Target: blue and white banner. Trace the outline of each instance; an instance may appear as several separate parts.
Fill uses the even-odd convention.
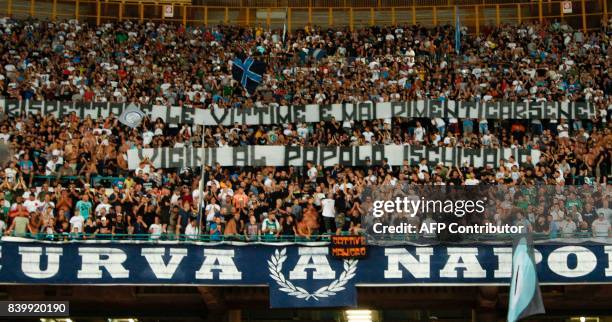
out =
[[[272,245],[253,244],[235,245],[221,244],[217,245],[166,243],[85,243],[81,242],[63,243],[28,241],[5,237],[0,244],[0,284],[71,284],[120,285],[199,285],[222,286],[269,286],[271,307],[340,307],[356,305],[356,286],[473,285],[508,285],[512,272],[512,249],[511,245],[399,246],[387,247],[369,246],[367,259],[336,260],[329,255],[329,247],[323,244],[313,245],[284,244]],[[612,245],[590,242],[581,245],[541,244],[535,246],[536,269],[541,284],[612,283]]]

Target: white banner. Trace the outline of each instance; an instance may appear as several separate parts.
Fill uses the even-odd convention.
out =
[[[420,101],[376,103],[368,102],[355,104],[309,105],[251,108],[200,109],[154,105],[142,105],[138,107],[152,120],[160,119],[169,124],[204,124],[208,126],[241,124],[256,125],[330,121],[334,119],[338,121],[353,121],[387,119],[395,117],[414,118],[436,118],[511,119],[590,119],[596,115],[595,106],[585,102],[544,102],[540,103],[506,102],[483,103],[429,100]],[[94,119],[105,118],[111,115],[118,116],[128,107],[125,103],[96,103],[45,101],[24,101],[0,99],[0,110],[11,116],[33,114],[53,115],[58,118],[74,113],[81,118],[90,117]]]
[[[525,161],[527,156],[532,156],[534,161],[539,160],[540,150],[502,148],[498,149],[472,149],[416,146],[410,145],[368,145],[351,147],[325,146],[310,147],[296,146],[254,146],[211,148],[207,149],[205,162],[209,165],[218,164],[222,166],[305,166],[309,160],[314,164],[327,167],[339,164],[347,166],[355,166],[378,165],[385,159],[393,166],[401,166],[406,159],[412,165],[419,163],[421,159],[426,159],[432,165],[441,162],[448,166],[460,166],[467,163],[476,167],[481,167],[487,165],[498,166],[500,160],[508,159],[511,155],[519,162]],[[201,148],[159,148],[157,149],[133,149],[128,151],[128,165],[131,170],[136,170],[143,159],[148,158],[155,168],[166,168],[197,167],[202,164]]]

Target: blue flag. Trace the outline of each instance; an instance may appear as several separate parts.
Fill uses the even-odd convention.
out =
[[[509,292],[509,305],[508,309],[507,322],[514,322],[529,316],[545,313],[541,294],[538,282],[532,242],[531,238],[522,236],[514,242],[512,260],[512,271],[511,286]]]
[[[242,54],[237,54],[233,60],[232,69],[232,75],[233,79],[239,82],[247,91],[251,96],[254,93],[261,82],[266,69],[266,64],[251,57],[246,57]]]
[[[321,48],[317,48],[313,50],[312,53],[313,58],[318,61],[319,60],[327,56],[327,53],[325,49]]]
[[[455,50],[457,54],[459,54],[461,49],[461,27],[460,20],[459,11],[456,7],[455,13],[456,11],[456,17],[455,36]]]

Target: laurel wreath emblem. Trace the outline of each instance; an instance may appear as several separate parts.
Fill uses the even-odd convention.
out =
[[[344,260],[344,271],[340,274],[339,278],[333,281],[328,285],[320,288],[312,293],[301,287],[294,285],[290,280],[286,279],[282,271],[282,264],[287,260],[286,249],[284,247],[281,251],[275,250],[274,254],[268,262],[268,266],[271,276],[276,282],[280,286],[279,290],[297,298],[308,300],[312,298],[317,301],[321,298],[337,295],[335,294],[345,289],[345,285],[355,276],[358,260],[354,259]]]

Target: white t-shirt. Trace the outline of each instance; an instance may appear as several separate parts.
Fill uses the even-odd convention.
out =
[[[592,230],[595,237],[608,237],[610,227],[610,223],[605,219],[602,221],[598,220],[593,221],[592,226]]]
[[[100,213],[101,209],[105,209],[107,214],[109,213],[111,206],[112,205],[108,204],[101,203],[96,206],[95,211],[96,215],[98,215]]]
[[[560,225],[561,231],[563,235],[570,235],[575,233],[577,228],[576,224],[572,221],[564,221],[560,223]]]
[[[205,209],[206,217],[206,221],[209,222],[213,221],[215,216],[216,212],[220,212],[221,207],[217,204],[208,204]]]
[[[444,127],[446,125],[445,121],[441,118],[434,118],[433,122],[432,120],[432,124],[433,124],[438,128]]]
[[[317,169],[315,167],[311,167],[313,168],[308,169],[308,176],[311,181],[312,182],[316,182],[316,178],[318,173]]]
[[[466,185],[478,185],[480,181],[478,179],[470,178],[468,179],[466,179],[465,182]]]
[[[308,129],[303,127],[301,127],[297,129],[297,132],[300,137],[305,138],[307,137],[308,133]]]
[[[335,200],[326,198],[321,201],[322,209],[322,213],[323,217],[328,217],[335,218]]]
[[[152,142],[154,135],[154,133],[150,131],[147,131],[142,134],[143,140],[143,145],[148,145]]]
[[[364,137],[366,142],[371,143],[372,138],[374,135],[375,134],[369,131],[362,133]]]
[[[29,212],[36,212],[38,208],[41,204],[39,200],[35,199],[33,200],[28,200],[24,201],[23,205],[27,210]]]
[[[84,218],[81,214],[73,216],[70,220],[71,227],[71,231],[73,231],[75,227],[76,228],[78,229],[78,232],[82,232],[83,230]]]
[[[416,127],[414,131],[415,138],[418,142],[422,142],[424,139],[425,133],[425,129],[422,127]]]
[[[185,235],[187,235],[187,238],[192,239],[197,239],[199,234],[199,231],[197,226],[194,226],[190,224],[186,227],[185,231]]]
[[[151,239],[156,239],[160,238],[162,232],[162,228],[161,225],[157,224],[152,224],[149,229],[151,233]]]
[[[325,199],[325,194],[324,194],[320,192],[318,193],[316,193],[313,195],[314,199],[314,204],[318,206],[321,206],[321,200]]]

